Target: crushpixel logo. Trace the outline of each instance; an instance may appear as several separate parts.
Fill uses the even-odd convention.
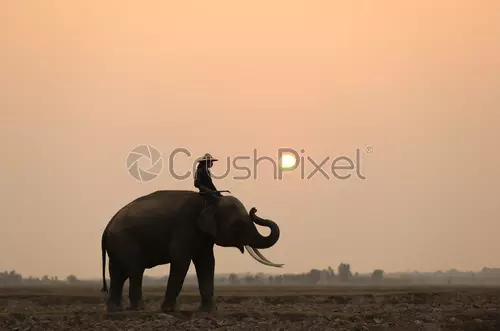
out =
[[[364,147],[364,154],[360,147],[356,149],[354,155],[323,155],[320,159],[309,156],[304,149],[296,150],[292,148],[281,147],[277,149],[277,155],[272,156],[264,155],[258,155],[258,150],[253,148],[253,155],[236,155],[223,158],[219,156],[215,172],[211,170],[211,177],[217,180],[229,177],[235,180],[242,180],[257,179],[260,173],[258,169],[262,162],[272,167],[271,173],[267,170],[272,180],[281,180],[289,176],[299,176],[301,180],[309,180],[315,177],[322,177],[328,180],[346,180],[356,177],[362,180],[367,179],[362,172],[362,154],[369,155],[375,151],[370,145]],[[185,180],[195,176],[199,158],[188,160],[195,155],[186,148],[180,147],[171,151],[163,157],[159,150],[151,145],[140,144],[129,152],[126,159],[126,168],[129,174],[137,181],[143,183],[152,181],[160,175],[164,167],[168,167],[171,177],[177,180]],[[181,162],[182,170],[176,166],[175,159],[187,156],[187,162]],[[236,176],[233,171],[244,172]]]
[[[150,145],[143,145],[138,146],[131,150],[127,156],[126,163],[126,167],[129,174],[138,181],[143,182],[148,182],[154,180],[160,174],[163,169],[163,158],[160,152],[154,147]]]

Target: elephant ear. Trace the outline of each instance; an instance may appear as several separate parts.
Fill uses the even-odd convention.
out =
[[[211,235],[214,239],[216,238],[217,230],[217,223],[216,218],[214,212],[214,208],[210,208],[212,209],[202,212],[202,213],[198,219],[198,225],[201,230],[205,233]]]

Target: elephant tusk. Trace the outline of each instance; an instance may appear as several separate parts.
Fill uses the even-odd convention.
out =
[[[263,254],[259,254],[259,255],[255,252],[253,248],[247,245],[245,245],[245,248],[250,255],[258,262],[265,265],[275,267],[281,268],[285,264],[276,264],[268,260],[264,257],[258,256]]]
[[[253,248],[254,247],[249,247],[250,250],[255,254],[256,254],[261,263],[264,262],[263,264],[274,267],[280,267],[280,268],[284,266],[284,264],[277,264],[272,262],[263,256],[258,250]]]
[[[272,262],[265,257],[257,248],[252,248],[252,249],[260,258],[261,259],[266,262],[270,263],[274,263]]]
[[[253,250],[250,246],[245,246],[245,248],[247,251],[251,256],[253,258],[258,262],[262,264],[267,265],[269,266],[270,264],[269,262],[265,261],[258,256]]]

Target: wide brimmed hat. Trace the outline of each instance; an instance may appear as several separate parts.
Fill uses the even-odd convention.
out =
[[[206,153],[204,156],[200,157],[196,160],[197,162],[212,161],[217,161],[219,160],[214,158],[210,155],[212,154]]]

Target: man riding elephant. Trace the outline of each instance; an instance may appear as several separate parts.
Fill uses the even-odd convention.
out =
[[[212,157],[212,154],[206,153],[205,155],[197,159],[198,164],[195,175],[194,186],[199,189],[199,192],[204,194],[207,204],[207,208],[214,206],[222,195],[216,188],[212,181],[210,169],[213,165],[214,162],[218,161],[218,159]]]
[[[267,259],[258,249],[269,249],[276,244],[280,237],[279,225],[270,220],[257,216],[255,207],[247,209],[240,200],[233,196],[222,196],[212,183],[209,169],[217,159],[207,153],[196,161],[199,162],[195,176],[195,185],[200,192],[188,190],[160,190],[137,198],[122,207],[111,219],[105,228],[101,237],[103,292],[108,292],[106,281],[106,257],[109,256],[110,287],[106,305],[109,312],[121,310],[121,305],[124,283],[129,280],[129,309],[136,310],[145,308],[142,298],[142,283],[145,270],[159,265],[170,264],[170,270],[163,302],[160,309],[164,312],[170,312],[179,309],[177,300],[191,263],[195,266],[201,300],[200,311],[215,311],[214,292],[215,258],[213,246],[226,247],[235,247],[243,254],[245,249],[253,259],[262,264],[273,267],[283,267],[283,264],[276,264]],[[261,235],[255,225],[270,228],[270,233],[266,236]]]

